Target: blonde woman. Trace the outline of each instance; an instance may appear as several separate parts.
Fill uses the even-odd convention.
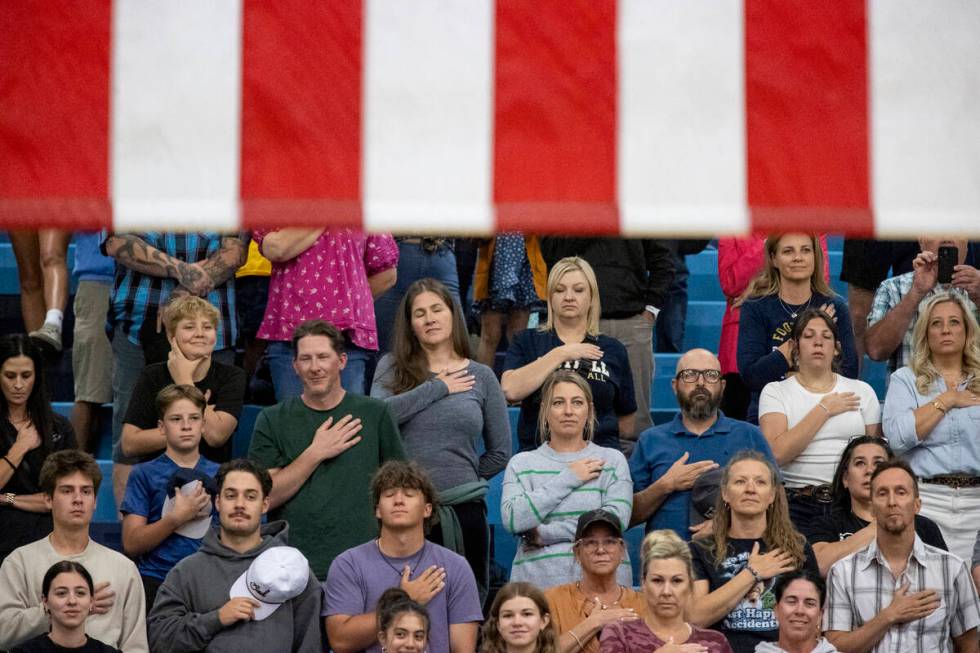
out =
[[[777,641],[778,631],[774,610],[773,584],[781,574],[804,568],[818,576],[817,562],[812,550],[801,534],[795,530],[789,518],[786,498],[775,467],[760,453],[746,450],[736,454],[723,469],[713,522],[713,532],[710,537],[692,541],[690,545],[696,578],[689,618],[695,624],[721,631],[728,639],[734,653],[751,653],[760,641]]]
[[[816,235],[800,233],[771,234],[765,242],[765,264],[736,303],[741,309],[739,325],[737,359],[738,369],[751,394],[747,420],[757,424],[759,395],[766,384],[784,378],[792,367],[792,346],[790,335],[798,315],[808,308],[822,308],[838,323],[841,351],[839,372],[847,378],[858,377],[858,360],[854,345],[853,333],[846,302],[834,293],[824,279],[825,261]]]
[[[897,456],[906,460],[920,479],[921,514],[938,523],[951,552],[966,560],[970,560],[977,529],[976,516],[980,510],[980,381],[980,346],[977,321],[963,299],[957,293],[941,292],[934,295],[922,305],[913,330],[913,351],[910,365],[899,369],[891,376],[883,412],[884,432]]]
[[[636,405],[633,382],[626,349],[619,340],[599,333],[600,303],[595,274],[588,262],[578,257],[566,257],[552,267],[548,279],[548,313],[546,323],[541,328],[524,330],[514,338],[507,353],[501,385],[508,402],[521,402],[518,434],[521,451],[530,451],[540,443],[537,421],[541,404],[541,385],[555,369],[573,370],[587,380],[594,398],[597,423],[594,440],[599,446],[620,448],[620,434],[632,434]]]
[[[600,653],[644,653],[655,650],[661,653],[731,653],[732,649],[724,635],[718,631],[701,628],[686,621],[685,614],[690,608],[693,592],[693,577],[692,556],[687,544],[673,530],[654,530],[646,536],[642,545],[642,589],[646,607],[644,619],[622,620],[611,623],[602,631]]]
[[[632,508],[633,487],[626,459],[618,449],[597,446],[592,440],[596,419],[590,386],[579,374],[568,370],[557,370],[547,379],[543,386],[539,425],[544,441],[536,450],[517,454],[508,462],[503,483],[501,513],[504,527],[520,538],[510,577],[512,581],[528,581],[544,588],[575,581],[580,577],[580,569],[575,563],[573,545],[575,541],[578,517],[587,511],[601,508],[611,513],[618,521],[621,528],[628,524]],[[627,556],[616,572],[617,584],[630,586],[632,577]]]

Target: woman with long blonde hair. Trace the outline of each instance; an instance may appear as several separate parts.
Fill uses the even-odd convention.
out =
[[[633,380],[626,348],[619,340],[599,333],[600,303],[595,274],[588,262],[578,257],[566,257],[553,265],[548,278],[548,313],[546,322],[539,329],[528,329],[518,334],[510,344],[500,384],[508,401],[521,403],[518,431],[521,452],[534,449],[540,441],[536,423],[541,403],[541,387],[546,378],[558,368],[575,371],[588,381],[594,397],[597,421],[595,441],[600,446],[616,448],[620,447],[620,435],[632,435],[636,405]]]
[[[813,551],[790,521],[786,498],[775,467],[759,452],[746,450],[735,455],[723,469],[713,522],[712,536],[690,543],[696,579],[689,618],[695,624],[721,631],[728,639],[735,653],[751,653],[760,641],[776,641],[778,635],[773,610],[772,585],[780,575],[803,567],[815,574],[819,573]]]
[[[717,631],[698,627],[686,620],[693,593],[693,575],[692,556],[687,544],[672,529],[654,530],[645,536],[641,549],[642,563],[641,583],[646,609],[642,619],[622,620],[609,624],[602,632],[600,653],[644,653],[655,650],[662,653],[685,653],[696,651],[707,653],[731,653],[732,649],[724,635]]]
[[[846,302],[831,289],[824,278],[824,260],[818,238],[810,233],[770,234],[765,243],[765,264],[735,304],[741,309],[739,324],[737,359],[739,372],[751,392],[747,417],[750,422],[757,423],[759,394],[767,383],[783,379],[792,368],[792,345],[790,335],[798,315],[808,308],[821,308],[837,322],[840,336],[841,354],[839,372],[847,378],[858,377],[858,360],[854,344],[853,331]]]
[[[980,428],[980,336],[977,322],[970,307],[959,293],[945,291],[937,293],[920,306],[919,316],[913,329],[913,346],[911,364],[898,370],[891,376],[883,412],[884,432],[896,454],[907,461],[920,480],[921,513],[939,524],[951,552],[966,560],[970,560],[976,536],[976,515],[980,507],[980,439],[976,436]]]
[[[620,450],[596,445],[593,439],[595,427],[595,409],[589,383],[573,370],[557,370],[550,375],[543,385],[539,427],[544,441],[536,450],[514,454],[507,466],[502,487],[501,512],[503,526],[511,533],[521,537],[511,570],[511,580],[533,582],[543,589],[580,579],[581,570],[575,563],[574,543],[578,517],[585,512],[601,508],[612,514],[622,528],[628,525],[632,510],[633,487],[627,462]],[[629,586],[633,578],[625,551],[624,562],[616,567],[617,584]]]

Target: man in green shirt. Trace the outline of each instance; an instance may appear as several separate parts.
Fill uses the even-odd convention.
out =
[[[370,480],[377,468],[388,459],[404,459],[404,452],[396,421],[383,401],[348,393],[342,387],[340,377],[346,362],[343,334],[324,320],[309,320],[299,325],[293,335],[293,366],[303,385],[303,394],[264,409],[257,419],[248,455],[269,469],[272,479],[270,520],[285,519],[290,525],[290,543],[305,554],[318,578],[323,580],[333,559],[347,549],[377,537],[378,527],[369,493]]]

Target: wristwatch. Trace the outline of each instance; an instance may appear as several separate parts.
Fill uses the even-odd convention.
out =
[[[12,493],[4,493],[4,500],[7,505],[13,507],[16,494]]]

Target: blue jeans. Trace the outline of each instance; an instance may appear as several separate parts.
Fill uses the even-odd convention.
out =
[[[375,312],[379,346],[379,355],[389,352],[394,339],[393,328],[398,309],[405,294],[412,283],[423,278],[433,278],[443,283],[459,304],[459,284],[455,253],[451,247],[444,245],[432,252],[425,251],[420,243],[398,242],[399,254],[396,284],[383,295],[375,300]]]
[[[274,386],[276,400],[280,402],[289,398],[300,396],[303,390],[302,384],[293,367],[293,354],[290,341],[270,341],[265,354]],[[373,352],[348,343],[346,347],[347,363],[341,374],[341,383],[346,391],[356,394],[365,394],[365,370],[367,361],[374,356]]]
[[[688,303],[688,287],[689,271],[686,265],[685,256],[674,253],[675,276],[674,280],[668,291],[665,304],[658,316],[655,329],[656,333],[655,351],[661,353],[679,353],[684,351],[684,341],[685,327]]]

